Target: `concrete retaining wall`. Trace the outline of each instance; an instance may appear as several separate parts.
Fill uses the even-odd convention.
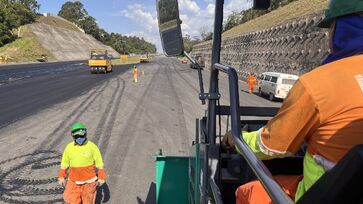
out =
[[[274,71],[295,74],[303,74],[318,66],[321,62],[330,52],[328,44],[328,30],[324,29],[320,29],[316,27],[317,23],[322,19],[322,13],[315,13],[300,18],[291,20],[272,27],[243,34],[231,37],[222,38],[221,58],[221,62],[237,68],[240,73],[254,72],[258,74],[267,71]],[[209,41],[193,46],[193,53],[203,55],[207,67],[210,67],[212,42]]]
[[[30,27],[31,31],[35,34],[37,39],[41,44],[44,47],[50,51],[54,56],[58,60],[64,61],[71,60],[83,60],[89,58],[90,49],[95,48],[102,48],[107,49],[109,53],[115,57],[119,57],[119,53],[110,47],[105,45],[98,41],[90,35],[80,32],[73,31],[69,30],[63,28],[53,27],[49,25],[41,23],[31,24]]]

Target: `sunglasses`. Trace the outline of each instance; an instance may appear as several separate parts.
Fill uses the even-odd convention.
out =
[[[88,132],[84,129],[78,129],[80,130],[75,130],[75,131],[71,133],[73,137],[77,139],[77,138],[81,138],[86,137],[87,133]]]

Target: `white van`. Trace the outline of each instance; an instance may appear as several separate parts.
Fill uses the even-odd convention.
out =
[[[296,81],[299,77],[296,75],[287,74],[275,72],[263,72],[258,78],[258,88],[259,94],[260,96],[264,95],[268,95],[270,100],[272,101],[277,98],[282,99],[286,98],[287,95],[290,90]]]

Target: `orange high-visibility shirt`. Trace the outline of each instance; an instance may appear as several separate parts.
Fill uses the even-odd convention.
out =
[[[133,76],[136,77],[137,77],[138,72],[137,69],[134,69],[133,72]]]
[[[261,133],[261,142],[265,147],[274,152],[282,154],[287,153],[291,153],[295,154],[299,149],[305,139],[308,144],[308,152],[312,155],[318,154],[333,162],[339,161],[346,153],[350,149],[355,145],[363,143],[363,54],[343,59],[342,59],[320,67],[300,77],[284,101],[278,113],[267,125]]]
[[[254,76],[250,75],[249,75],[247,79],[247,84],[251,86],[255,85],[256,81],[256,78]]]

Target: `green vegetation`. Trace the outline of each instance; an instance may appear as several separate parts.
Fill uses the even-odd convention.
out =
[[[234,35],[255,30],[263,29],[283,22],[291,19],[299,17],[316,12],[321,11],[327,7],[327,0],[297,0],[284,6],[270,12],[266,14],[253,19],[249,21],[234,27],[228,30],[223,33],[223,37]]]
[[[47,55],[49,60],[53,60],[54,58],[50,52],[43,47],[41,45],[36,39],[25,24],[27,24],[35,22],[37,18],[37,14],[36,13],[40,6],[36,0],[0,0],[0,56],[3,56],[7,58],[7,62],[24,62],[35,61],[42,55]]]
[[[36,0],[1,0],[0,3],[0,47],[15,40],[17,36],[14,34],[12,30],[19,27],[19,26],[34,22],[36,18],[36,12],[40,6]]]
[[[247,10],[244,10],[240,12],[233,12],[228,18],[224,25],[223,30],[225,31],[230,29],[240,24],[244,23],[260,16],[270,12],[297,0],[271,0],[271,5],[269,9],[267,10],[253,10],[252,8]]]
[[[17,39],[11,43],[8,44],[2,47],[0,47],[0,56],[5,56],[8,58],[7,62],[27,62],[36,61],[36,59],[40,58],[41,55],[46,55],[48,56],[48,60],[55,60],[54,56],[39,43],[33,35],[29,32],[28,31],[27,26],[21,26],[23,27],[19,28],[21,31],[21,35],[22,37]]]
[[[85,9],[83,5],[80,1],[75,1],[77,2],[67,2],[62,5],[61,9],[58,14],[58,16],[62,17],[71,22],[78,24],[88,16],[88,12]]]
[[[130,53],[141,54],[146,52],[151,53],[156,52],[156,46],[146,41],[142,38],[131,36],[123,36],[117,33],[108,33],[103,29],[99,27],[94,17],[90,16],[80,1],[76,1],[74,2],[67,2],[63,4],[61,9],[58,14],[60,16],[76,24],[82,28],[86,33],[91,35],[98,40],[105,44],[110,46],[120,53]]]
[[[35,22],[42,23],[53,26],[53,27],[57,27],[62,28],[79,32],[81,32],[79,28],[73,24],[66,21],[65,21],[53,16],[46,16],[48,17],[43,16],[39,16]]]
[[[201,41],[201,40],[197,38],[193,38],[193,40],[189,35],[185,35],[183,38],[184,48],[185,51],[189,53],[190,52],[191,52],[194,45],[200,43]]]

